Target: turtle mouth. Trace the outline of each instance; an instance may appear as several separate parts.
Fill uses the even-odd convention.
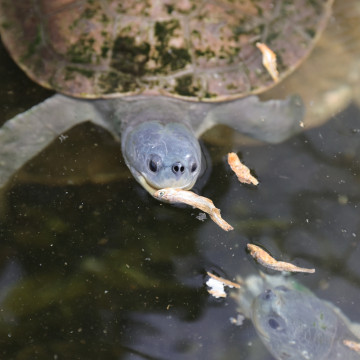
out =
[[[158,189],[159,188],[155,187],[147,181],[145,177],[141,174],[140,174],[138,178],[139,183],[143,186],[143,188],[147,190],[153,197],[155,193]]]
[[[156,185],[148,181],[145,176],[141,173],[138,176],[138,181],[153,197],[155,193],[155,192],[165,187],[161,187],[157,186]],[[194,185],[196,179],[189,184],[186,184],[182,186],[180,186],[177,184],[166,186],[168,188],[173,188],[185,190],[190,190]]]
[[[267,340],[271,339],[270,338],[269,334],[264,330],[256,316],[254,316],[254,311],[253,314],[252,319],[255,327],[257,331],[261,336]]]

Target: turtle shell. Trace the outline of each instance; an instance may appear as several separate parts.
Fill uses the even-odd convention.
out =
[[[256,46],[257,41],[265,44],[276,53],[280,81],[292,71],[310,51],[323,28],[329,15],[332,0],[207,0],[103,0],[0,0],[0,24],[2,40],[16,62],[33,80],[44,86],[69,95],[88,98],[109,97],[139,94],[166,95],[192,100],[215,101],[228,100],[262,92],[275,84],[262,63],[262,54]]]

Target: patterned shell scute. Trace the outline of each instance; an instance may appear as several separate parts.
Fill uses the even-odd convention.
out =
[[[255,45],[258,41],[265,43],[277,54],[280,79],[292,71],[309,52],[317,36],[323,28],[329,13],[330,0],[296,0],[292,1],[248,0],[97,0],[0,0],[0,24],[3,41],[15,60],[32,79],[45,86],[67,94],[82,97],[109,97],[133,94],[161,94],[193,100],[201,99],[211,101],[227,100],[263,91],[275,83],[262,65],[262,55]]]

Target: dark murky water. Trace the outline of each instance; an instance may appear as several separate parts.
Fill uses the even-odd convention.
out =
[[[261,244],[279,259],[318,270],[314,275],[295,275],[296,279],[314,291],[318,296],[334,303],[353,321],[360,322],[360,249],[358,245],[360,234],[360,109],[352,100],[347,108],[329,119],[325,125],[305,132],[280,145],[241,146],[230,131],[226,145],[209,140],[205,142],[213,162],[212,172],[202,194],[212,199],[236,230],[227,234],[208,219],[202,222],[197,219],[198,210],[164,205],[151,198],[133,179],[123,163],[119,146],[104,130],[85,124],[69,132],[65,141],[58,140],[31,162],[15,177],[2,198],[0,238],[0,358],[5,359],[229,359],[265,360],[272,358],[258,339],[249,319],[240,327],[233,326],[228,319],[236,314],[236,303],[230,298],[220,301],[210,298],[204,285],[206,271],[212,271],[231,279],[240,274],[244,276],[258,272],[259,267],[245,251],[247,241]],[[2,121],[46,98],[49,93],[32,84],[11,62],[2,49],[0,54],[2,81],[0,103]],[[239,151],[241,157],[254,171],[262,183],[257,188],[239,184],[226,165],[225,154],[230,150]]]

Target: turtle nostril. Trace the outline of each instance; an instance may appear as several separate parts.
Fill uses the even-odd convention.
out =
[[[180,162],[176,162],[174,165],[173,163],[172,170],[174,174],[180,174],[184,173],[185,169],[185,168]]]
[[[269,288],[268,290],[265,290],[264,296],[265,300],[269,300],[272,296],[272,292]]]

